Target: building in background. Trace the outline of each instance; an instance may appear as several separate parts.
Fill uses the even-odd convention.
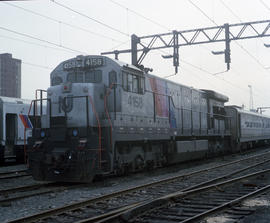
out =
[[[12,54],[6,53],[4,54],[0,54],[0,96],[12,97],[21,98],[21,60],[12,58]]]

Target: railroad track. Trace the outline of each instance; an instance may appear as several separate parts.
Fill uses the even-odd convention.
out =
[[[39,184],[35,184],[17,187],[1,190],[0,191],[0,204],[4,204],[2,205],[8,204],[12,201],[13,201],[30,197],[54,192],[59,192],[67,189],[71,189],[73,187],[78,187],[78,185],[68,186],[62,185],[58,183],[41,183]]]
[[[168,178],[151,183],[119,191],[113,193],[65,206],[11,221],[9,223],[30,222],[36,222],[40,220],[43,222],[76,222],[80,223],[85,222],[94,222],[103,219],[105,219],[109,216],[119,215],[119,214],[150,201],[154,200],[166,195],[178,193],[182,194],[190,191],[197,190],[208,185],[215,184],[222,180],[245,174],[263,170],[267,167],[270,161],[270,152],[235,161],[201,170]]]
[[[0,180],[2,180],[16,178],[28,176],[30,176],[30,174],[28,174],[26,169],[21,169],[23,170],[19,170],[4,172],[0,172]]]
[[[141,203],[133,207],[128,208],[125,210],[114,210],[114,214],[107,217],[100,217],[99,223],[112,222],[129,222],[133,223],[142,222],[166,222],[168,223],[177,221],[182,223],[197,222],[211,215],[219,212],[225,209],[230,209],[226,212],[229,213],[234,220],[239,219],[254,212],[256,210],[239,205],[243,201],[252,197],[257,196],[263,193],[270,191],[270,181],[268,177],[267,181],[264,177],[257,179],[258,176],[270,175],[270,169],[260,171],[233,179],[188,191],[175,193],[147,202]],[[89,218],[78,222],[82,223],[93,222],[93,219]]]

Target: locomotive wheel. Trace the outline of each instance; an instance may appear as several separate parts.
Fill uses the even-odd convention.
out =
[[[128,172],[128,166],[127,165],[123,163],[124,164],[117,165],[117,169],[116,167],[115,174],[118,176],[123,176],[127,174]]]
[[[137,155],[135,159],[134,160],[134,168],[135,172],[137,170],[143,170],[145,165],[144,164],[144,160],[141,155]]]

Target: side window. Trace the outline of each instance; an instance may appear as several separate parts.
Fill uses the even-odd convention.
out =
[[[133,83],[133,79],[131,74],[128,74],[128,79],[127,90],[131,92],[134,91],[132,89]]]
[[[145,78],[144,77],[140,77],[139,80],[140,80],[139,85],[139,93],[144,94],[145,88]]]
[[[51,85],[54,86],[59,85],[63,82],[61,77],[60,77],[57,76],[53,78],[52,81]]]
[[[88,83],[93,83],[94,81],[94,72],[92,71],[87,71],[85,75],[85,82]]]
[[[76,75],[76,83],[83,83],[84,82],[83,77],[84,77],[84,73],[82,72],[78,72]]]
[[[72,83],[74,83],[76,79],[75,77],[75,73],[68,73],[67,77],[67,81],[68,81]]]
[[[100,70],[95,70],[94,73],[94,83],[98,83],[102,82],[102,71]]]
[[[125,91],[127,91],[127,74],[128,73],[124,72],[122,74],[122,86]]]
[[[74,73],[68,73],[67,77],[67,81],[71,82],[72,83],[82,83],[84,82],[83,77],[84,79],[84,73],[82,72],[76,72],[78,73],[72,72]]]
[[[88,83],[100,83],[102,80],[102,71],[100,70],[94,70],[96,71],[90,70],[92,71],[87,71],[85,74],[85,82]]]
[[[125,72],[122,72],[122,86],[125,91],[127,91],[135,93],[144,94],[145,86],[145,78],[141,76]]]
[[[117,80],[117,73],[113,70],[109,72],[109,86],[113,88],[117,87],[116,86]]]
[[[138,76],[133,75],[133,81],[132,88],[132,92],[137,93],[138,93],[138,88],[139,90],[138,86],[139,88],[138,84],[139,86]]]

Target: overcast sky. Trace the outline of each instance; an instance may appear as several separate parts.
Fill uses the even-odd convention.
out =
[[[174,30],[185,30],[233,23],[266,20],[270,19],[270,0],[148,0],[100,0],[96,1],[92,0],[59,0],[53,1],[46,0],[34,1],[16,1],[0,2],[0,53],[12,53],[13,57],[22,60],[22,98],[33,98],[35,89],[40,88],[46,90],[49,86],[50,71],[61,62],[80,54],[98,55],[102,52],[118,49],[130,49],[130,36],[134,34],[141,36],[170,32]],[[180,62],[179,73],[169,79],[173,81],[197,88],[211,89],[229,96],[231,104],[244,105],[249,108],[250,95],[248,85],[252,85],[254,106],[270,106],[270,48],[266,48],[263,44],[270,44],[270,38],[265,38],[235,41],[231,41],[231,68],[230,72],[220,73],[226,70],[226,66],[223,55],[214,55],[210,52],[224,50],[224,43],[216,43],[193,46],[180,47]],[[172,48],[161,51],[152,51],[148,54],[143,62],[144,66],[153,68],[155,75],[162,77],[174,74],[174,68],[171,60],[164,60],[160,55],[172,54]],[[119,55],[120,60],[130,63],[130,55]],[[252,34],[252,30],[247,30],[247,34]],[[265,24],[258,29],[267,26]]]

